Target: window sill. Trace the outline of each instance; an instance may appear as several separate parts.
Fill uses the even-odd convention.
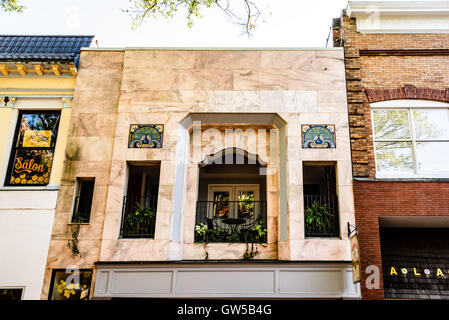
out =
[[[0,187],[0,191],[59,191],[59,185],[48,185],[46,186],[38,186],[34,187],[26,186],[4,186]]]
[[[306,240],[342,240],[341,237],[320,237],[310,236],[312,237],[307,236],[303,239]]]

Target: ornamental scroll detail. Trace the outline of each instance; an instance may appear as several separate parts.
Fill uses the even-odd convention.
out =
[[[130,125],[129,141],[128,148],[162,148],[163,129],[164,127],[163,125],[149,124],[144,125]]]
[[[335,137],[335,125],[302,125],[302,137],[303,135],[302,146],[304,148],[336,148]]]

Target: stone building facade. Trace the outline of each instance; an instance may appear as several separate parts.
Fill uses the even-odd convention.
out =
[[[347,224],[354,224],[351,159],[343,52],[342,48],[310,49],[199,49],[195,50],[138,48],[114,49],[90,49],[82,50],[74,101],[65,162],[48,257],[42,299],[64,299],[56,289],[67,286],[66,269],[77,270],[78,298],[149,297],[268,297],[354,298],[360,297],[359,286],[353,284]],[[325,225],[312,225],[318,211],[325,210]],[[139,213],[149,219],[139,221]]]
[[[442,271],[446,266],[448,253],[443,242],[433,241],[430,230],[448,235],[449,204],[446,196],[449,191],[447,157],[449,153],[448,131],[449,83],[448,51],[449,45],[449,9],[446,1],[371,2],[363,1],[350,1],[342,16],[334,21],[334,46],[344,47],[354,186],[355,205],[362,264],[362,297],[368,299],[401,298],[445,298],[449,274],[437,275],[439,267]],[[433,243],[427,247],[412,246],[406,247],[399,253],[388,246],[396,235],[411,239],[423,234],[422,242]],[[392,268],[391,256],[398,260],[406,270],[397,276]],[[422,271],[412,272],[417,265],[431,272],[424,275]],[[378,282],[373,280],[373,266],[379,270]],[[401,228],[401,232],[391,232],[392,228]],[[419,232],[413,228],[421,228]]]

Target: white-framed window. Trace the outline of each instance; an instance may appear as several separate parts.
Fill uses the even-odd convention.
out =
[[[449,177],[449,104],[435,101],[413,100],[395,100],[375,103],[371,104],[374,146],[376,166],[376,177],[406,177],[416,178],[439,177]]]

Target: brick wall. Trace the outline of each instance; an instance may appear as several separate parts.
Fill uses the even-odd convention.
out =
[[[362,278],[361,282],[362,296],[365,299],[384,299],[383,283],[383,279],[381,278],[379,290],[367,290],[366,283],[367,276],[364,272],[367,266],[372,265],[378,266],[382,276],[382,263],[379,230],[379,216],[422,216],[449,215],[449,183],[445,182],[405,182],[365,181],[354,181],[354,195],[356,219],[358,228],[362,270]]]
[[[424,90],[432,89],[445,90],[449,87],[449,36],[445,34],[362,34],[356,31],[356,20],[343,14],[340,20],[340,24],[334,23],[334,45],[344,45],[350,130],[352,152],[353,172],[354,177],[375,177],[374,148],[373,150],[370,109],[366,90],[400,89],[407,85],[411,85]],[[384,50],[384,52],[377,52],[373,50]]]
[[[382,261],[379,234],[379,216],[390,215],[402,216],[425,215],[449,215],[449,182],[388,182],[375,180],[375,167],[371,117],[369,102],[403,98],[435,99],[441,101],[448,99],[449,75],[449,34],[362,34],[356,31],[356,21],[343,14],[339,21],[333,20],[334,45],[344,47],[349,119],[353,173],[354,178],[371,178],[364,181],[358,180],[354,181],[354,194],[356,221],[359,233],[362,271],[369,265],[378,265],[382,277]],[[384,299],[383,279],[380,280],[380,290],[366,290],[366,274],[362,273],[362,298],[367,299]]]

